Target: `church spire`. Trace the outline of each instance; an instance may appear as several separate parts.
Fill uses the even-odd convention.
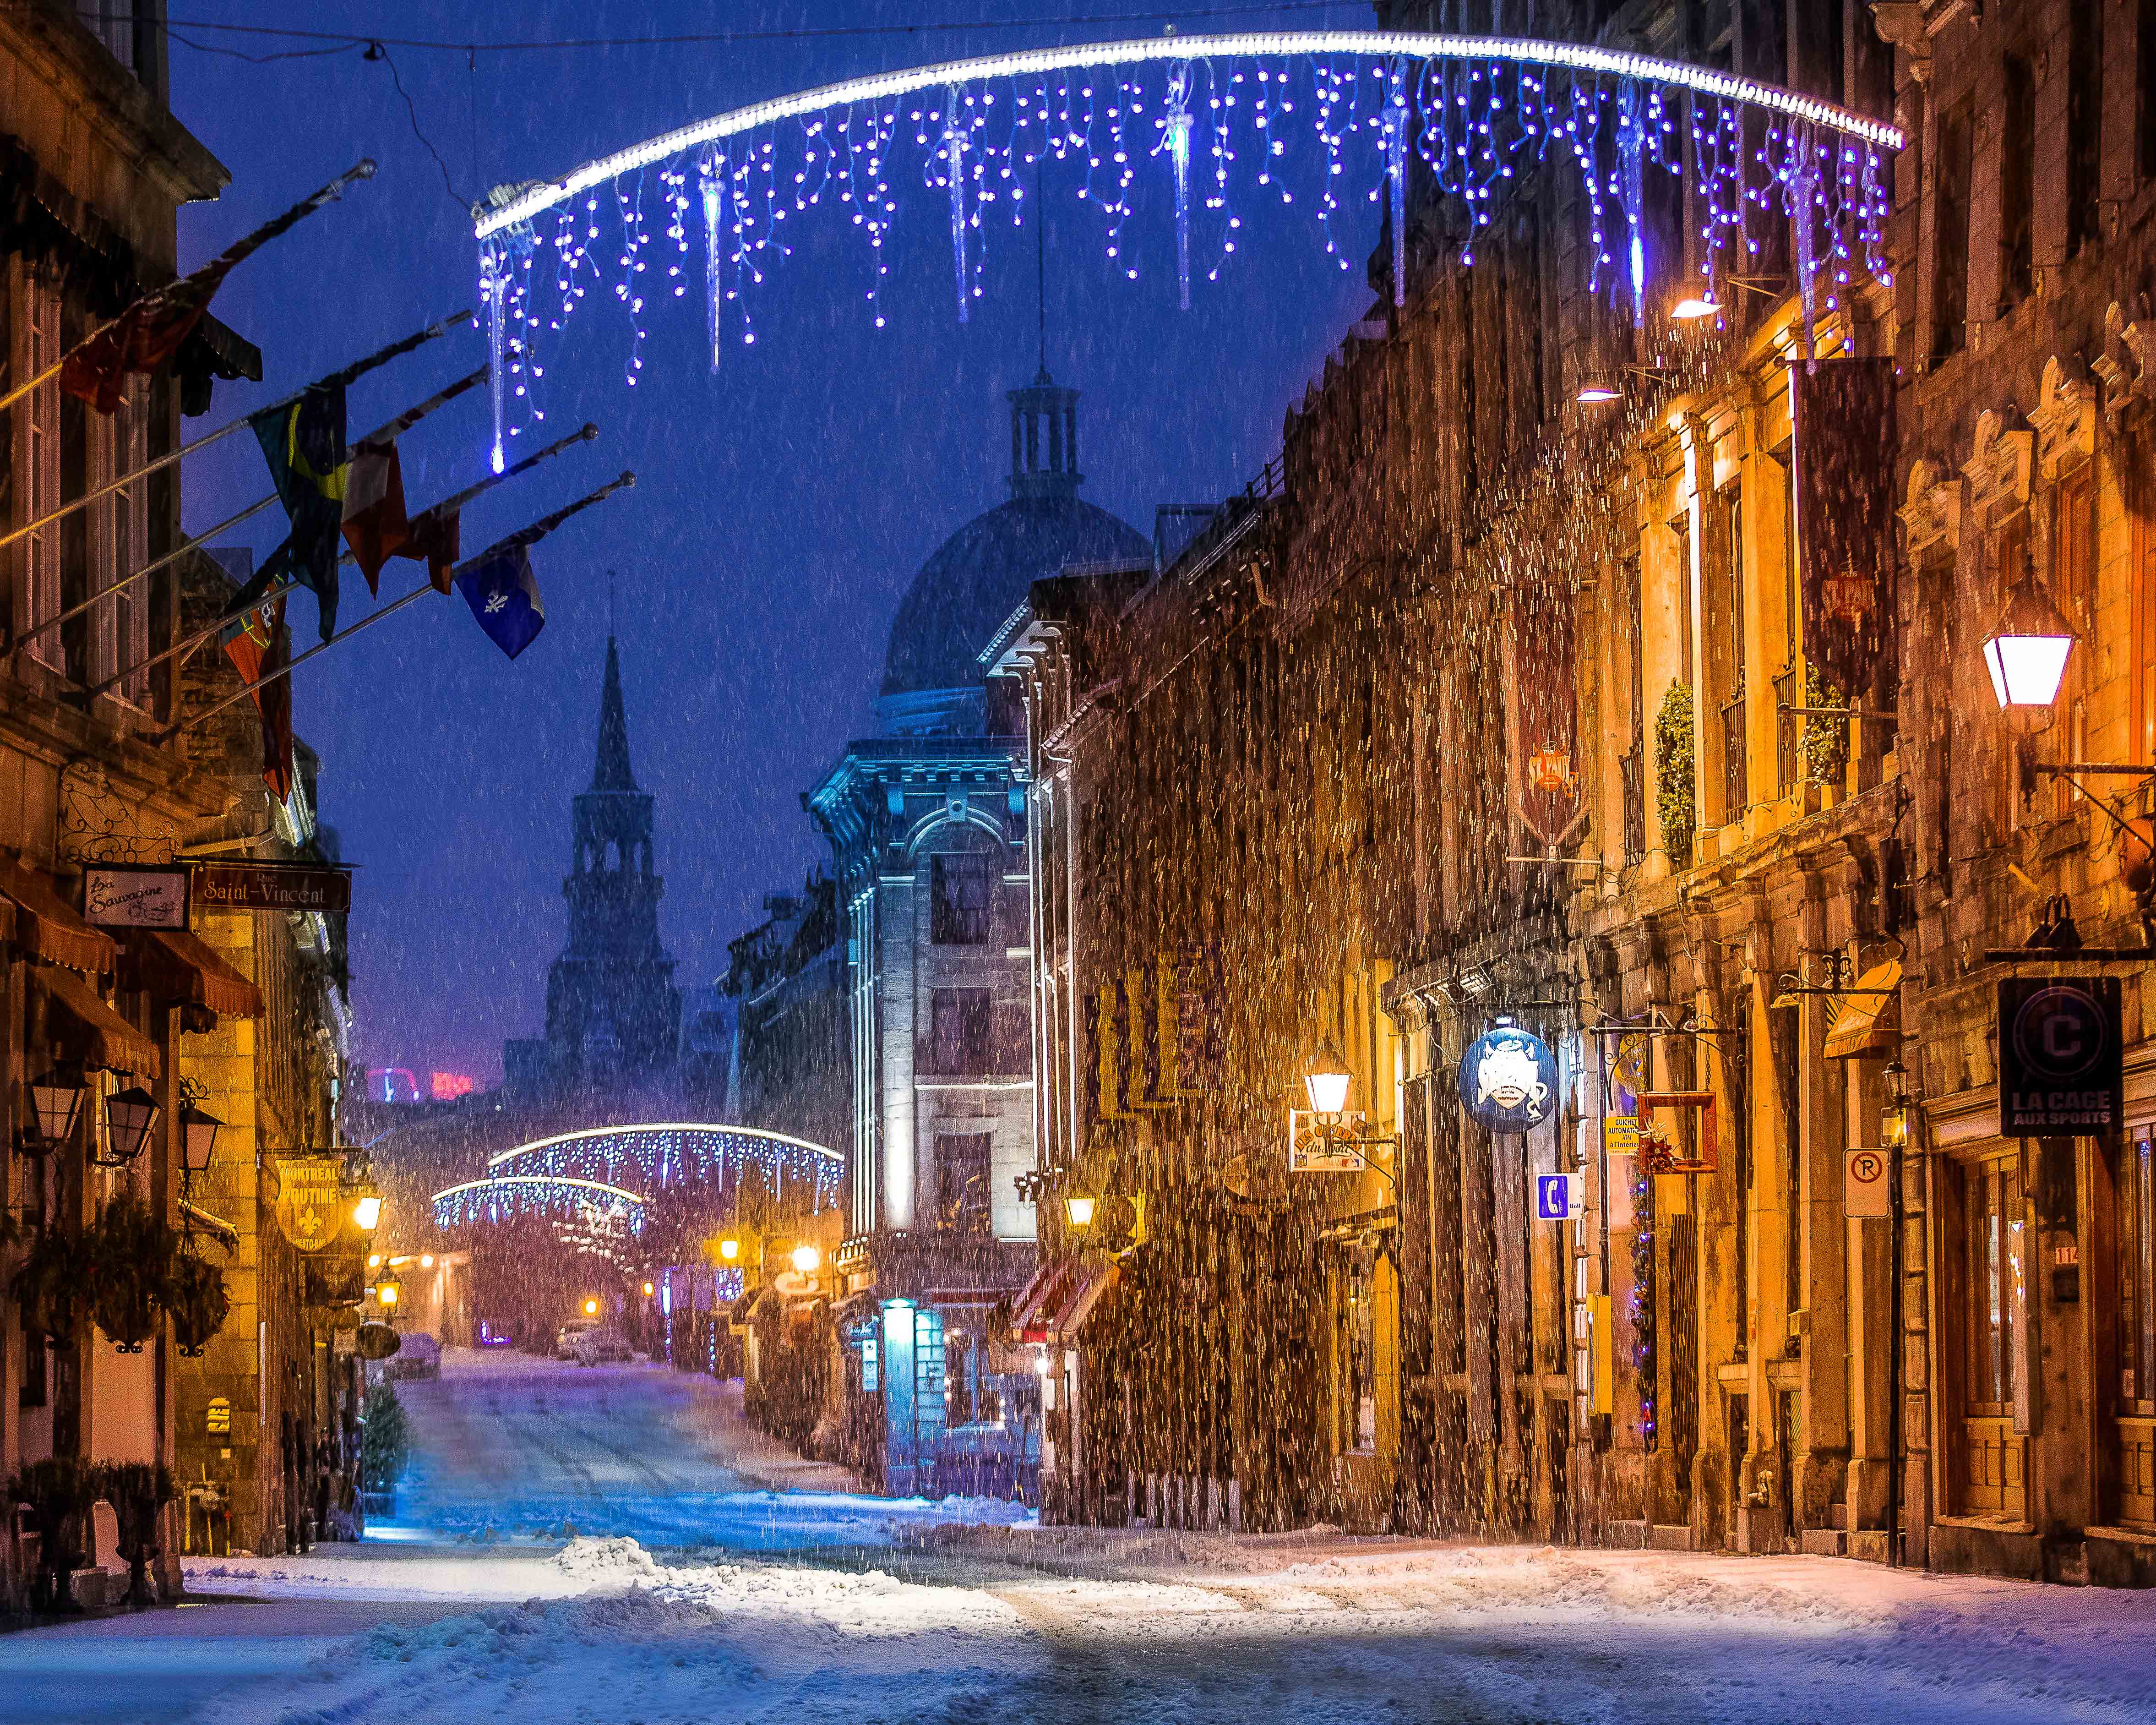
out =
[[[631,767],[617,646],[611,634],[608,641],[593,778],[589,788],[593,792],[636,792],[639,788]]]

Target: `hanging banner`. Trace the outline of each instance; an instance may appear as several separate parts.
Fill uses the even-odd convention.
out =
[[[1472,1120],[1492,1132],[1519,1135],[1543,1124],[1556,1112],[1559,1103],[1557,1063],[1553,1050],[1540,1037],[1517,1026],[1502,1024],[1471,1044],[1462,1057],[1459,1074],[1459,1090],[1463,1107]]]
[[[1516,811],[1531,843],[1540,850],[1562,850],[1572,842],[1586,817],[1579,791],[1573,596],[1566,583],[1548,580],[1527,583],[1510,619],[1513,641],[1512,696],[1515,707],[1517,753],[1521,778],[1515,788]]]
[[[1879,452],[1894,447],[1897,392],[1892,362],[1885,358],[1824,361],[1813,368],[1791,367],[1797,473],[1797,527],[1801,560],[1802,655],[1846,701],[1874,697],[1891,657],[1896,607],[1895,513],[1891,465]]]
[[[275,1214],[279,1229],[289,1243],[302,1252],[319,1252],[335,1240],[341,1233],[344,1219],[341,1196],[342,1160],[335,1156],[296,1156],[280,1158],[277,1166],[280,1189]]]
[[[1126,1060],[1123,1038],[1122,989],[1117,983],[1104,983],[1093,991],[1090,1010],[1084,1014],[1089,1043],[1082,1073],[1091,1118],[1130,1118],[1132,1111],[1127,1105],[1125,1082]]]

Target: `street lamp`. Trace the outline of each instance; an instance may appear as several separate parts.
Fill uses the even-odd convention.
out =
[[[737,1262],[741,1256],[742,1245],[737,1237],[728,1235],[721,1238],[719,1243],[720,1257],[727,1263]]]
[[[1353,1079],[1332,1040],[1329,1037],[1306,1065],[1302,1077],[1312,1112],[1324,1122],[1336,1121],[1344,1111]]]
[[[183,1185],[207,1172],[210,1165],[217,1137],[223,1122],[189,1104],[182,1106],[179,1116],[183,1179]]]
[[[374,1291],[377,1301],[386,1312],[393,1312],[400,1301],[402,1290],[401,1280],[392,1269],[385,1273],[377,1284]]]
[[[819,1249],[811,1242],[795,1245],[791,1253],[791,1262],[794,1270],[803,1276],[812,1276],[819,1266],[821,1260]]]
[[[1097,1200],[1091,1196],[1070,1195],[1065,1199],[1066,1219],[1073,1230],[1083,1230],[1091,1227],[1094,1220]]]
[[[600,1301],[595,1297],[587,1297],[583,1302],[583,1314],[588,1317],[596,1317],[600,1312]]]
[[[86,1085],[80,1070],[55,1068],[28,1086],[34,1122],[18,1133],[18,1153],[36,1156],[49,1154],[72,1139]]]
[[[107,1137],[111,1153],[107,1156],[91,1155],[90,1160],[97,1166],[118,1167],[133,1162],[146,1147],[162,1109],[153,1095],[137,1086],[115,1093],[106,1099]]]
[[[1998,705],[2004,710],[2047,708],[2056,700],[2077,634],[2051,601],[2025,557],[2022,573],[2009,592],[1995,625],[1982,645]]]
[[[372,1234],[378,1226],[382,1203],[379,1194],[367,1193],[357,1197],[352,1210],[352,1220],[357,1230],[364,1234]]]
[[[1909,1131],[1909,1117],[1913,1101],[1906,1091],[1907,1071],[1897,1060],[1890,1062],[1881,1073],[1888,1092],[1881,1115],[1881,1146],[1897,1153],[1906,1148]]]

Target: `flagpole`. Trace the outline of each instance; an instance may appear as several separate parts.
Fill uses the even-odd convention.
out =
[[[262,687],[288,676],[298,666],[436,590],[430,581],[403,595],[200,712],[160,733],[157,740],[160,745],[257,692]],[[461,572],[511,549],[536,543],[570,518],[635,483],[635,473],[626,470],[619,478],[516,533],[508,536],[458,567]]]
[[[485,492],[526,472],[573,444],[597,439],[598,428],[588,422],[584,427],[533,453],[498,475],[491,475],[421,512],[417,520],[454,511]],[[87,693],[91,699],[167,660],[187,654],[223,629],[234,616],[228,613],[202,629],[92,687]],[[290,582],[265,592],[250,609],[294,591],[301,583]],[[340,558],[340,567],[355,561],[349,551]],[[255,506],[249,514],[275,500],[272,498]]]
[[[153,459],[93,490],[64,503],[44,516],[0,536],[0,547],[6,547],[59,519],[249,426],[259,417],[291,405],[311,392],[347,383],[475,317],[473,312],[466,309],[335,373],[329,374],[283,398]]]
[[[49,618],[8,642],[8,651],[18,650],[23,644],[60,627],[141,578],[168,564],[203,540],[225,531],[278,500],[274,495],[155,560],[133,571],[88,598]],[[457,382],[389,424],[406,428],[485,380],[490,369],[485,364],[470,375]],[[153,658],[92,691],[93,696],[158,661]],[[300,398],[297,393],[279,406]],[[8,542],[0,539],[0,546]],[[369,435],[380,436],[380,431]],[[348,552],[344,561],[350,561]]]
[[[50,365],[0,398],[1,411],[57,375],[71,356],[96,340],[138,308],[157,301],[172,300],[207,277],[213,284],[258,248],[277,238],[302,219],[336,198],[353,182],[373,177],[377,164],[370,158],[364,159],[301,202],[246,235],[189,275],[141,295],[117,316],[75,342]]]

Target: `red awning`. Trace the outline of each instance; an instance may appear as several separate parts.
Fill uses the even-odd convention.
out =
[[[1060,1345],[1074,1341],[1105,1295],[1119,1278],[1119,1268],[1111,1260],[1079,1259],[1046,1265],[1033,1277],[1014,1306],[1011,1327],[1012,1339],[1021,1343]]]
[[[44,993],[48,1004],[48,1033],[50,1040],[90,1067],[124,1072],[141,1079],[155,1079],[161,1072],[162,1062],[157,1045],[105,1002],[85,980],[68,970],[44,966],[30,972],[33,982]]]
[[[85,973],[101,974],[114,969],[117,950],[111,937],[89,924],[61,899],[54,886],[45,877],[22,865],[18,860],[0,860],[0,893],[15,906],[13,939],[27,955]]]
[[[123,957],[123,968],[129,982],[167,1004],[201,1006],[221,1017],[260,1018],[264,1013],[259,989],[194,933],[178,930],[141,930],[131,934]]]

